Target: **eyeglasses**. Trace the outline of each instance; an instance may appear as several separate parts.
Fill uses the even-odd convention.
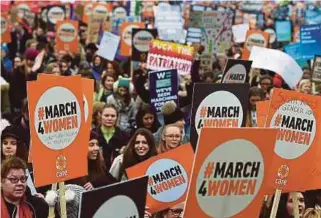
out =
[[[175,138],[176,139],[180,139],[181,137],[181,135],[166,135],[164,136],[170,139],[174,139]]]
[[[181,216],[181,215],[183,211],[182,209],[169,209],[169,210],[173,215],[177,216]]]
[[[272,84],[270,83],[260,83],[260,85],[270,86]]]
[[[13,184],[17,184],[20,180],[22,182],[20,183],[25,183],[27,181],[28,177],[26,176],[24,176],[22,177],[18,178],[16,177],[7,178],[9,177],[6,178]]]

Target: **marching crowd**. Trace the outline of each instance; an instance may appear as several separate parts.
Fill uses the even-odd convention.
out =
[[[53,206],[46,196],[47,192],[52,186],[38,187],[35,194],[28,185],[28,179],[33,178],[32,169],[32,164],[28,163],[28,157],[30,138],[29,116],[26,85],[28,81],[36,80],[38,74],[42,73],[66,76],[77,75],[95,80],[94,102],[89,142],[85,142],[88,147],[88,176],[66,181],[66,188],[72,187],[78,195],[86,191],[127,180],[126,169],[159,154],[166,152],[190,141],[190,124],[193,84],[198,82],[209,83],[220,83],[224,67],[228,58],[241,57],[243,44],[234,42],[224,55],[219,54],[213,64],[213,71],[207,72],[200,72],[200,58],[205,48],[199,45],[194,58],[190,77],[180,78],[178,95],[180,103],[167,102],[162,106],[161,113],[157,113],[150,103],[150,94],[148,84],[148,70],[145,63],[138,63],[132,74],[130,66],[131,59],[109,61],[104,59],[96,54],[98,48],[96,44],[86,44],[87,31],[87,25],[79,20],[79,46],[82,52],[75,54],[55,50],[55,32],[46,30],[46,25],[40,22],[36,22],[32,29],[28,29],[21,23],[17,22],[12,24],[11,31],[11,42],[7,44],[1,42],[1,214],[2,218],[17,217],[21,218],[48,217],[49,205]],[[249,105],[246,127],[256,127],[256,102],[269,99],[275,87],[289,89],[288,85],[277,73],[266,70],[252,69],[248,101]],[[304,192],[296,192],[299,202],[300,218],[321,218],[321,189]],[[303,76],[298,85],[296,91],[308,94],[320,95],[319,87],[311,82],[311,67],[305,67]],[[281,198],[276,218],[288,218],[293,217],[292,195],[284,193]],[[146,207],[145,217],[169,218],[182,217],[184,202],[152,215]],[[265,218],[269,216],[274,196],[267,196],[263,202],[260,217]],[[77,217],[79,202],[75,200],[67,203],[67,209],[68,217]],[[36,57],[42,51],[46,52],[40,69],[35,72],[32,70]],[[59,217],[59,205],[56,205],[56,217]],[[272,17],[266,17],[266,22],[273,22]]]

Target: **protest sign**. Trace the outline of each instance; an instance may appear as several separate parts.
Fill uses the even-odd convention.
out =
[[[279,74],[289,86],[290,88],[294,89],[300,80],[303,74],[303,71],[293,58],[287,54],[277,50],[259,47],[254,46],[252,49],[249,59],[253,61],[252,68],[256,68],[270,70]]]
[[[311,2],[312,3],[307,3],[305,13],[305,23],[308,24],[320,24],[321,22],[321,9],[320,7],[316,5]]]
[[[131,56],[132,48],[132,32],[133,28],[144,28],[145,26],[145,24],[141,22],[123,22],[120,27],[120,34],[121,38],[120,49],[120,55],[123,56]]]
[[[269,38],[269,42],[272,46],[276,41],[276,33],[274,29],[272,28],[267,28],[263,31],[269,33],[270,34]]]
[[[83,8],[82,20],[83,22],[88,24],[90,19],[90,17],[92,13],[92,4],[94,3],[90,2],[86,2]]]
[[[47,7],[47,13],[46,15],[48,28],[50,31],[54,31],[55,30],[55,26],[57,22],[58,21],[62,21],[66,19],[67,17],[66,18],[65,6],[61,5],[52,5]]]
[[[171,70],[167,70],[150,72],[149,75],[149,82],[150,100],[152,105],[153,105],[157,112],[161,112],[161,107],[168,101],[175,101],[176,104],[178,104],[178,95],[177,97],[178,89],[178,76],[176,68]]]
[[[252,61],[245,60],[229,59],[228,59],[225,67],[223,71],[222,83],[248,83],[249,81],[249,74],[251,69]]]
[[[107,32],[104,32],[104,34],[100,43],[99,48],[97,54],[98,55],[110,61],[113,61],[115,57],[119,45],[120,39],[120,37],[111,33]]]
[[[124,22],[140,22],[141,20],[139,16],[128,16],[124,17],[112,17],[111,20],[111,25],[112,33],[117,34],[115,35],[119,35],[119,33],[120,25]]]
[[[260,101],[256,103],[256,111],[257,123],[257,127],[265,127],[265,124],[269,109],[270,105],[270,100],[266,100],[264,101]]]
[[[249,29],[249,24],[239,24],[237,25],[233,25],[232,28],[234,41],[238,43],[241,43],[245,42],[246,36],[246,34]]]
[[[266,123],[266,127],[274,128],[278,128],[277,139],[274,150],[275,154],[271,166],[269,185],[271,187],[288,191],[310,190],[309,184],[310,178],[309,174],[314,168],[313,164],[304,164],[307,163],[314,163],[318,149],[318,141],[321,135],[317,133],[320,131],[321,112],[319,109],[321,106],[321,100],[319,97],[287,90],[275,88],[273,93]]]
[[[158,40],[152,40],[150,44],[150,49],[148,54],[147,63],[147,68],[151,70],[159,70],[176,69],[180,75],[186,75],[190,74],[192,64],[194,48],[192,47],[176,43],[166,42]]]
[[[264,47],[268,47],[269,43],[269,33],[258,30],[249,30],[246,35],[246,41],[245,41],[242,55],[242,59],[247,60],[249,57],[253,46]]]
[[[88,139],[84,123],[84,117],[82,90],[80,77],[60,77],[60,78],[44,81],[36,81],[27,83],[31,137],[32,145],[31,149],[34,173],[34,177],[35,186],[38,187],[87,175],[87,154],[88,150],[87,146],[82,143]]]
[[[145,176],[143,177],[112,185],[94,189],[94,190],[82,193],[80,203],[79,214],[78,218],[86,218],[90,217],[95,218],[137,218],[144,217],[147,187],[148,178],[149,177]]]
[[[114,7],[112,12],[112,16],[116,18],[125,18],[128,14],[127,9],[124,7],[119,5]]]
[[[1,43],[10,43],[11,41],[11,33],[9,25],[9,18],[8,13],[2,12],[0,16],[1,18]]]
[[[244,12],[249,13],[257,13],[262,11],[263,7],[263,2],[259,1],[242,1],[240,5],[240,9]]]
[[[312,73],[312,81],[316,82],[321,83],[321,56],[316,55],[314,59]]]
[[[261,209],[263,197],[265,193],[265,188],[268,181],[268,174],[273,155],[273,148],[275,141],[277,131],[274,129],[267,129],[237,128],[233,129],[227,128],[206,128],[201,131],[198,148],[195,156],[194,165],[185,207],[184,218],[189,218],[200,217],[204,218],[211,217],[231,217],[235,218],[254,217],[258,217]]]
[[[196,148],[199,134],[202,128],[237,128],[245,125],[248,105],[248,100],[249,84],[211,84],[195,83],[194,88],[192,102],[191,131],[191,143],[194,149]]]
[[[321,24],[317,24],[315,25],[308,25],[300,26],[300,38],[301,48],[302,58],[306,60],[312,60],[314,57],[314,55],[321,55],[321,36],[320,38],[321,32]]]
[[[142,62],[146,62],[149,49],[150,41],[156,38],[157,36],[157,30],[155,29],[133,29],[132,32],[132,60]]]
[[[275,26],[276,34],[278,43],[279,42],[287,42],[291,41],[292,34],[291,27],[291,22],[289,21],[276,21]]]
[[[151,213],[157,212],[175,205],[184,201],[186,197],[189,181],[191,173],[194,155],[193,149],[191,147],[190,144],[182,145],[165,153],[160,154],[125,170],[129,178],[133,178],[145,175],[149,176],[147,191],[147,196],[146,205]]]
[[[59,53],[59,51],[63,51],[77,53],[79,52],[78,43],[78,22],[76,21],[69,20],[66,20],[62,21],[57,21],[56,26],[56,30],[57,34],[56,35],[56,49]]]
[[[16,2],[15,0],[14,5],[17,9],[18,10],[17,15],[19,18],[23,18],[23,17],[26,11],[27,12],[31,12],[31,2]]]
[[[297,63],[300,67],[306,67],[307,65],[307,60],[305,60],[302,58],[301,49],[301,44],[299,43],[293,43],[284,46],[284,52],[291,56]]]

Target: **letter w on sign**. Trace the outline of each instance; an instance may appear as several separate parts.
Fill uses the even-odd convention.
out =
[[[157,73],[157,78],[160,79],[164,79],[165,77],[165,72],[160,72],[162,73]]]

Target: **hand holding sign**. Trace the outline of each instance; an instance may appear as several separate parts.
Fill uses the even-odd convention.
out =
[[[33,72],[35,72],[39,70],[42,64],[45,54],[45,50],[42,50],[37,56],[35,60],[35,62],[31,70]]]

